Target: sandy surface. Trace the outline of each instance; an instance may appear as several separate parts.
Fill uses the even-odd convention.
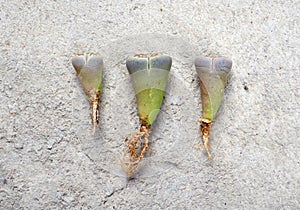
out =
[[[112,1],[36,1],[0,0],[0,209],[300,209],[300,150],[299,115],[300,103],[299,94],[300,4],[298,0],[256,1],[231,0],[195,1]],[[124,146],[124,136],[138,129],[139,124],[133,88],[125,64],[126,56],[143,52],[161,52],[172,56],[173,62],[164,103],[151,135],[151,155],[146,158],[140,169],[132,180],[127,179],[118,162]],[[201,138],[198,119],[201,115],[200,91],[193,61],[195,55],[221,55],[230,57],[233,61],[233,67],[218,116],[213,126],[211,143],[214,160],[208,161],[205,152],[195,149],[193,144],[199,143]],[[100,126],[93,137],[90,130],[89,105],[69,61],[73,54],[93,51],[103,56],[105,66],[103,95],[101,99]]]

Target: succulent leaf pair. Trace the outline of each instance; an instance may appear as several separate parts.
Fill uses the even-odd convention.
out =
[[[103,64],[103,60],[101,57],[89,54],[85,54],[80,56],[75,56],[72,60],[72,64],[75,69],[81,85],[91,104],[92,112],[91,116],[94,132],[96,126],[99,122],[98,110],[99,106],[99,100],[101,95],[102,87],[102,74],[104,66]]]
[[[152,125],[156,118],[160,109],[163,99],[164,93],[168,78],[168,76],[172,63],[171,57],[164,55],[136,55],[128,58],[126,62],[126,65],[131,77],[133,84],[135,90],[138,108],[141,125],[148,127]]]
[[[138,167],[140,161],[141,161],[148,149],[148,144],[151,126],[156,119],[163,101],[163,98],[167,82],[172,63],[171,57],[164,55],[160,55],[156,54],[150,55],[139,54],[139,55],[132,56],[127,59],[126,64],[128,70],[130,74],[135,91],[140,121],[140,132],[138,132],[131,138],[126,139],[128,145],[127,146],[126,151],[127,157],[123,164],[128,175],[131,176],[133,172],[135,172]]]
[[[195,64],[196,70],[200,80],[200,84],[202,107],[202,117],[200,118],[201,126],[201,130],[204,147],[207,152],[209,160],[211,157],[210,148],[208,139],[211,125],[220,107],[228,75],[230,71],[232,66],[232,62],[230,59],[222,57],[211,58],[209,57],[197,57],[195,60]]]

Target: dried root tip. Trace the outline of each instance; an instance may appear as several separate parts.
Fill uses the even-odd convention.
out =
[[[144,146],[138,158],[139,161],[141,161],[147,151],[149,147],[149,141],[150,129],[150,125],[149,127],[145,126],[142,125],[140,129],[140,132],[143,133],[144,137]]]
[[[96,128],[96,127],[99,123],[99,116],[98,112],[99,106],[99,96],[96,96],[95,99],[92,100],[92,111],[91,116],[93,128],[94,133]]]
[[[145,155],[149,148],[149,144],[150,126],[146,126],[142,125],[140,128],[140,132],[135,133],[129,137],[124,140],[127,142],[126,152],[125,150],[125,156],[128,158],[125,161],[123,158],[123,165],[128,176],[129,178],[138,168],[139,164]]]
[[[205,149],[208,155],[208,159],[211,159],[210,145],[209,140],[209,135],[211,127],[212,121],[209,120],[204,118],[200,118],[201,125],[201,129],[202,139],[204,145],[204,149]]]

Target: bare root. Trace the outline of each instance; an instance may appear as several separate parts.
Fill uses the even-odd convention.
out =
[[[127,142],[127,146],[125,150],[125,154],[122,160],[122,164],[129,178],[138,168],[139,164],[149,149],[149,144],[150,126],[148,126],[142,125],[140,128],[140,132],[137,132],[132,134],[124,140]]]
[[[96,128],[96,127],[99,123],[99,112],[98,114],[99,106],[99,98],[100,98],[97,94],[96,97],[91,101],[91,105],[92,111],[91,115],[93,130],[94,133]]]
[[[209,120],[202,118],[200,118],[201,126],[200,130],[201,130],[203,145],[204,143],[204,148],[206,151],[208,155],[208,159],[211,159],[212,156],[211,155],[210,149],[209,136],[210,131],[212,122]]]

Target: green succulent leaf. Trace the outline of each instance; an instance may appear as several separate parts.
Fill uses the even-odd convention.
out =
[[[215,117],[219,109],[223,97],[224,89],[226,84],[227,78],[232,66],[232,62],[230,59],[222,57],[215,58],[205,57],[197,57],[195,60],[195,64],[196,70],[200,80],[200,88],[201,92],[202,108],[203,112],[202,114],[202,118],[212,121]]]
[[[99,96],[102,90],[102,74],[104,66],[103,64],[103,60],[101,57],[92,55],[83,55],[81,56],[75,56],[72,60],[72,64],[76,71],[79,79],[84,91],[90,100],[92,100]]]
[[[164,55],[154,55],[150,56],[144,55],[136,55],[128,58],[126,62],[126,65],[131,77],[133,84],[135,90],[138,108],[140,120],[142,124],[151,125],[156,119],[162,104],[164,93],[168,78],[169,73],[172,63],[171,57]]]

